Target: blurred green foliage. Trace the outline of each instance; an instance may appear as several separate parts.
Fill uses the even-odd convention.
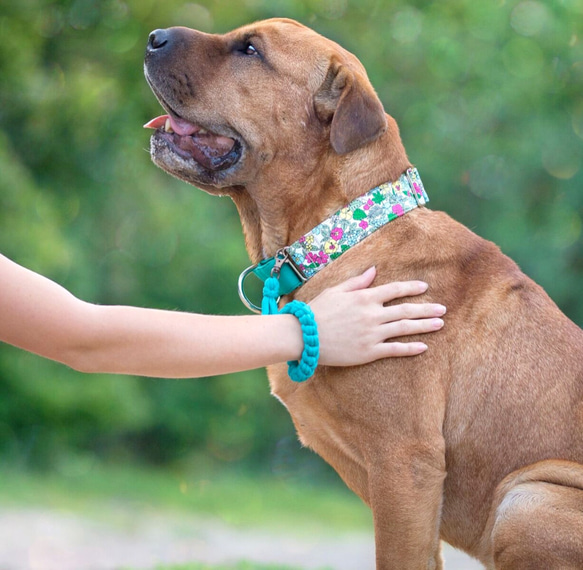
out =
[[[149,135],[140,126],[161,111],[142,77],[142,58],[149,30],[183,24],[210,32],[222,32],[256,19],[277,16],[295,17],[359,55],[387,109],[398,121],[410,157],[420,170],[435,209],[443,209],[481,235],[496,242],[540,283],[571,318],[583,325],[583,9],[582,0],[441,0],[199,0],[196,4],[175,0],[2,0],[0,14],[0,250],[14,260],[48,276],[88,301],[218,313],[243,313],[236,292],[236,278],[248,262],[235,209],[227,199],[218,200],[173,179],[152,165],[147,152]],[[80,374],[9,347],[0,347],[0,451],[5,461],[23,465],[68,466],[70,455],[191,465],[196,459],[270,466],[279,473],[316,469],[298,450],[287,414],[270,395],[263,370],[209,380],[177,381]]]

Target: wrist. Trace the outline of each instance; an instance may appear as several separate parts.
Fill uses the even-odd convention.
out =
[[[271,316],[270,319],[277,319],[278,323],[278,330],[282,342],[283,360],[296,360],[300,359],[304,348],[303,337],[301,326],[297,318],[290,314],[280,314]]]

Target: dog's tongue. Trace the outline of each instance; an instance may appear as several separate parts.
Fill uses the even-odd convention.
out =
[[[208,132],[196,125],[170,115],[163,115],[153,119],[144,125],[144,128],[162,129],[167,133],[173,133],[174,143],[179,150],[193,158],[204,167],[210,170],[217,170],[225,168],[231,165],[234,159],[231,152],[234,148],[235,143],[234,139]],[[168,121],[171,131],[167,128]]]

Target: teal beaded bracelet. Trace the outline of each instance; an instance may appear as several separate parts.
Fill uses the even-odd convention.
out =
[[[319,340],[317,327],[313,312],[307,304],[296,300],[287,304],[280,310],[280,314],[292,314],[298,318],[303,334],[304,347],[300,361],[288,361],[288,374],[291,379],[296,382],[302,382],[312,377],[318,365],[319,353]]]

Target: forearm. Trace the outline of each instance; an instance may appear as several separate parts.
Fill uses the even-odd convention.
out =
[[[66,363],[84,372],[106,372],[148,376],[181,378],[209,376],[262,367],[270,364],[298,358],[302,349],[302,335],[296,318],[290,315],[276,315],[267,317],[251,316],[212,316],[128,307],[92,306],[91,330],[85,333],[84,342],[70,347],[66,355]]]
[[[198,377],[254,368],[300,357],[302,337],[298,321],[291,315],[225,317],[183,313],[123,306],[99,306],[81,301],[61,286],[0,256],[0,340],[86,372],[105,372],[164,377]]]

